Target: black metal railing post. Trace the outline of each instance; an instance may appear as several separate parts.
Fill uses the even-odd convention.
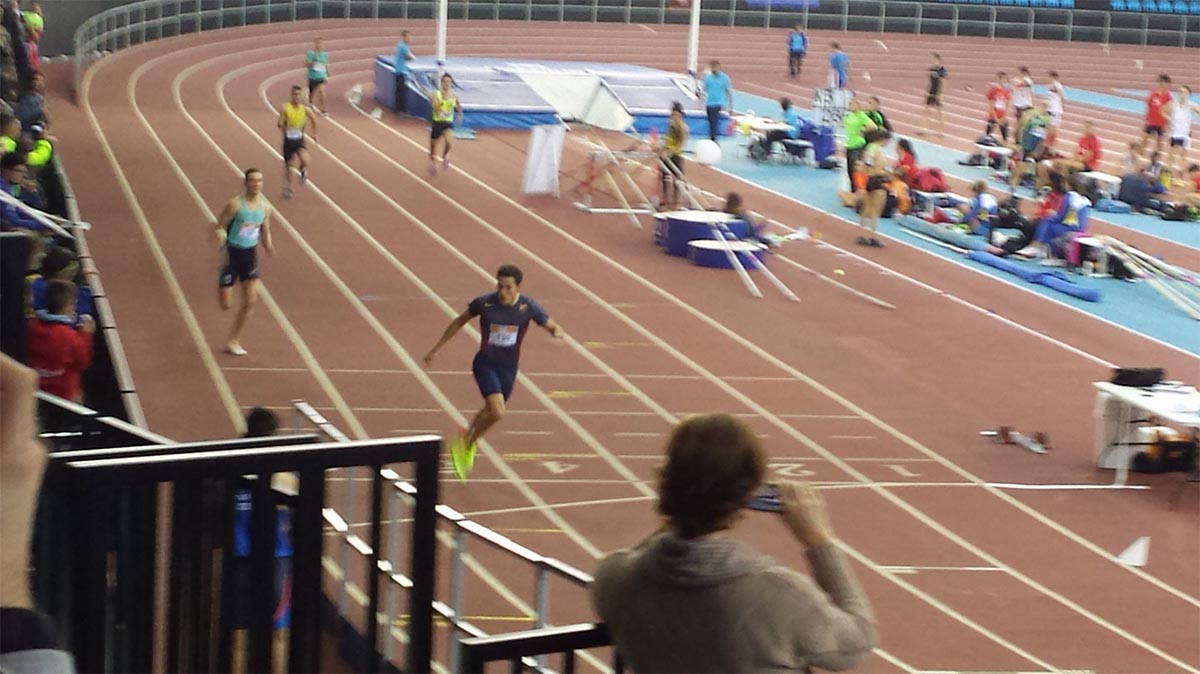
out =
[[[323,471],[310,469],[300,473],[299,496],[291,527],[293,532],[292,593],[293,619],[290,633],[289,672],[318,672],[319,663],[320,625],[319,615],[322,594],[321,563],[323,536],[322,510],[325,500],[325,484]]]
[[[436,582],[436,506],[440,499],[439,486],[439,472],[442,446],[439,441],[435,452],[418,460],[416,474],[417,499],[415,503],[411,559],[411,571],[413,587],[410,593],[408,671],[414,672],[430,671],[432,659],[433,625],[433,605]]]

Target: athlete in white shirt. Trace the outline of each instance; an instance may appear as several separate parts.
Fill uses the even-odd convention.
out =
[[[1013,113],[1016,125],[1019,129],[1023,113],[1033,106],[1033,83],[1027,66],[1021,66],[1017,77],[1011,81]]]
[[[1169,114],[1169,121],[1170,137],[1168,163],[1174,176],[1182,178],[1187,152],[1191,145],[1191,129],[1193,118],[1193,112],[1200,112],[1200,105],[1191,101],[1191,89],[1187,86],[1181,85],[1172,103],[1164,107]]]
[[[1049,72],[1051,80],[1047,93],[1047,111],[1052,120],[1052,125],[1057,128],[1061,126],[1063,114],[1063,104],[1065,97],[1065,90],[1059,79],[1058,72],[1053,70]]]

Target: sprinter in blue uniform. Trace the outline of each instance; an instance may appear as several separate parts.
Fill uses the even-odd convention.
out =
[[[520,294],[523,272],[514,265],[503,265],[497,270],[497,291],[474,298],[464,312],[452,320],[437,343],[424,357],[426,367],[432,365],[435,355],[456,333],[476,316],[480,318],[481,343],[472,365],[472,372],[485,403],[468,426],[450,443],[451,455],[456,475],[464,481],[472,469],[479,439],[496,423],[502,419],[517,375],[520,349],[531,321],[544,328],[556,338],[562,338],[565,331],[550,318],[536,301]]]

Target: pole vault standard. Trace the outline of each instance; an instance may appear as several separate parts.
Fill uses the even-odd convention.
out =
[[[691,0],[691,7],[688,50],[688,71],[694,78],[698,76],[699,71],[698,64],[699,37],[701,10],[701,0]],[[444,3],[446,0],[440,0]]]
[[[446,62],[447,25],[448,17],[448,0],[438,0],[437,5],[438,10],[436,34],[436,58],[439,66],[444,66]]]

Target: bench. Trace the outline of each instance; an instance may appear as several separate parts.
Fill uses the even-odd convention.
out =
[[[1101,193],[1107,198],[1113,199],[1118,191],[1122,179],[1118,176],[1113,175],[1098,171],[1087,171],[1079,174],[1082,178],[1095,180]]]

